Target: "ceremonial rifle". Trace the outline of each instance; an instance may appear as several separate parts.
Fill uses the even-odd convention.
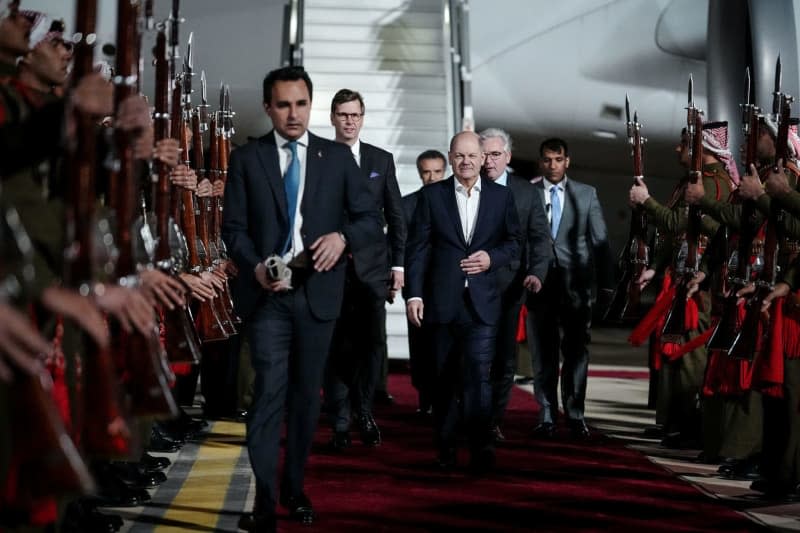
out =
[[[687,340],[686,310],[688,289],[688,285],[698,271],[699,255],[698,246],[701,224],[701,209],[697,206],[690,206],[688,210],[688,218],[684,241],[679,252],[678,267],[675,274],[676,284],[676,292],[662,332],[662,341],[681,344]],[[702,111],[695,106],[693,98],[693,81],[690,74],[688,88],[687,129],[691,167],[689,178],[690,183],[697,183],[702,177]],[[685,248],[685,257],[681,257]]]
[[[649,264],[649,246],[647,242],[647,235],[648,225],[646,213],[640,205],[631,208],[631,220],[628,240],[625,248],[620,255],[619,263],[622,271],[622,276],[616,287],[611,303],[605,315],[605,320],[620,321],[639,318],[640,310],[641,289],[636,282]],[[643,179],[644,175],[643,164],[643,152],[642,147],[646,140],[641,134],[641,125],[638,121],[638,113],[634,111],[633,120],[631,121],[629,98],[626,94],[625,106],[628,141],[632,149],[634,177],[634,184],[636,184],[636,178]]]
[[[766,349],[769,337],[768,314],[761,312],[764,300],[774,287],[778,270],[777,258],[779,252],[784,214],[781,208],[772,202],[770,208],[770,213],[767,219],[763,250],[763,266],[755,283],[755,291],[747,302],[745,316],[740,330],[729,351],[730,357],[751,361]],[[777,58],[773,110],[778,122],[778,130],[776,138],[776,154],[774,172],[778,171],[777,162],[782,159],[785,163],[789,157],[789,150],[788,146],[791,108],[793,97],[781,91],[781,68],[780,57]]]
[[[752,269],[750,259],[754,240],[758,232],[756,202],[746,198],[742,203],[739,234],[734,254],[728,262],[728,268],[733,271],[727,280],[722,313],[718,324],[707,345],[709,350],[717,350],[728,353],[740,330],[739,308],[737,292],[751,281]],[[757,164],[757,151],[760,110],[751,99],[751,82],[749,66],[745,74],[745,102],[742,106],[742,131],[746,142],[744,166],[748,173],[751,166]]]

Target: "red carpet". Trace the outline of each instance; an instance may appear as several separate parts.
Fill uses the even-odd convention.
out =
[[[320,517],[311,529],[280,519],[281,530],[302,532],[389,531],[649,531],[759,531],[759,526],[706,496],[688,484],[677,479],[639,454],[612,440],[598,436],[588,443],[575,443],[564,434],[552,442],[535,441],[524,437],[535,422],[535,400],[522,390],[515,390],[504,429],[508,442],[498,449],[496,473],[478,480],[462,469],[448,475],[435,469],[431,429],[414,415],[416,396],[407,375],[391,375],[390,388],[396,399],[395,406],[378,409],[376,414],[386,442],[377,449],[364,448],[354,433],[354,445],[343,455],[331,455],[324,449],[331,432],[321,423],[308,469],[306,488]],[[467,465],[468,453],[460,449],[460,465]]]

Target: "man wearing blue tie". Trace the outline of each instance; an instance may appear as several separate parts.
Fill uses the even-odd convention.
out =
[[[247,423],[247,446],[256,481],[254,513],[240,520],[240,528],[252,531],[276,531],[275,507],[278,502],[289,511],[290,518],[309,524],[316,516],[303,488],[304,472],[319,414],[322,379],[335,323],[342,305],[346,267],[345,250],[354,252],[384,238],[375,204],[348,147],[310,134],[307,129],[311,106],[312,83],[302,67],[287,67],[271,71],[263,81],[263,103],[275,129],[232,152],[226,186],[222,233],[229,252],[239,269],[236,311],[247,320],[252,362],[256,375],[254,396]],[[278,499],[277,470],[284,410],[286,406],[286,452]]]
[[[527,303],[529,312],[527,325],[534,372],[534,391],[540,406],[539,423],[533,431],[536,437],[551,438],[555,434],[558,411],[557,392],[560,356],[564,359],[561,374],[562,404],[571,434],[577,438],[588,438],[589,432],[584,421],[584,406],[586,393],[593,294],[594,283],[607,292],[613,287],[611,253],[601,206],[595,188],[567,178],[566,172],[570,162],[567,143],[559,138],[545,140],[540,147],[540,163],[544,178],[534,184],[547,213],[554,254],[541,292],[529,295]]]

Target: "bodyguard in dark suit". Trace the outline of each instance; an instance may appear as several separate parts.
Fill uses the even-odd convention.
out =
[[[264,107],[274,126],[274,131],[235,150],[231,156],[222,231],[229,252],[239,269],[238,282],[245,285],[236,304],[237,312],[248,320],[253,367],[256,373],[254,400],[247,420],[247,446],[258,486],[253,517],[243,517],[240,527],[259,531],[274,530],[277,468],[282,421],[287,407],[286,449],[279,503],[288,509],[291,517],[309,524],[314,518],[313,507],[303,491],[304,471],[319,413],[319,393],[335,321],[341,309],[346,265],[342,255],[346,247],[354,252],[382,238],[379,221],[366,187],[348,148],[306,132],[311,107],[312,85],[307,73],[300,67],[287,67],[270,72],[263,81]],[[276,269],[267,270],[264,260],[276,255],[290,266],[291,280],[284,280]]]
[[[560,139],[548,139],[540,146],[541,166],[545,178],[534,183],[540,203],[545,207],[550,223],[551,237],[554,256],[541,291],[530,296],[527,303],[529,311],[527,326],[530,348],[533,358],[535,395],[541,407],[539,424],[534,430],[535,436],[550,437],[554,434],[558,411],[557,391],[560,353],[564,360],[561,372],[562,404],[572,435],[578,438],[587,438],[589,433],[584,421],[584,407],[586,392],[592,307],[592,290],[595,283],[607,292],[613,285],[611,273],[612,259],[603,216],[595,188],[566,178],[569,159],[567,143]]]
[[[501,313],[501,297],[496,271],[518,258],[519,222],[511,191],[479,176],[484,157],[478,136],[472,132],[461,132],[451,140],[449,158],[455,176],[422,188],[411,229],[406,267],[408,278],[407,317],[418,328],[424,319],[431,328],[436,358],[436,382],[433,408],[440,467],[451,468],[456,462],[456,425],[459,413],[456,391],[460,388],[464,427],[469,437],[472,467],[480,473],[494,466],[494,452],[489,429],[491,404],[490,368],[495,349],[496,332]]]
[[[412,384],[418,392],[418,414],[427,415],[432,407],[433,366],[429,328],[424,325],[417,327],[408,320],[407,325],[409,352],[409,361]],[[436,150],[426,150],[417,157],[416,164],[419,176],[424,186],[443,179],[447,165],[447,160],[443,153]],[[422,188],[403,197],[403,209],[407,227],[411,226]],[[404,287],[403,294],[404,299],[408,299],[407,291]]]
[[[486,158],[483,168],[483,175],[498,184],[509,187],[514,198],[520,222],[520,258],[498,270],[497,275],[502,295],[502,315],[498,325],[497,346],[491,374],[493,394],[492,401],[492,425],[495,441],[505,440],[500,427],[512,391],[517,359],[517,332],[520,310],[528,292],[538,293],[546,276],[552,255],[552,249],[548,223],[544,207],[534,187],[529,181],[509,173],[507,167],[511,159],[512,140],[508,133],[500,129],[490,128],[480,133],[483,152]]]
[[[349,429],[351,420],[351,406],[355,414],[363,443],[374,447],[381,443],[380,431],[372,415],[373,396],[381,376],[386,354],[385,323],[386,317],[385,302],[403,287],[406,226],[393,156],[389,152],[361,141],[359,137],[365,110],[363,99],[358,92],[343,88],[334,95],[331,105],[331,122],[335,129],[337,141],[349,147],[361,170],[362,180],[370,191],[374,207],[384,218],[386,225],[386,238],[377,240],[365,248],[354,250],[348,260],[343,311],[335,330],[332,350],[326,373],[325,388],[326,409],[330,415],[333,432],[331,447],[338,452],[350,445]]]

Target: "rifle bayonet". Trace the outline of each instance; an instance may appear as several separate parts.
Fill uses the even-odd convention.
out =
[[[200,93],[201,102],[197,107],[197,111],[200,124],[200,132],[203,133],[208,130],[208,120],[209,122],[208,112],[209,106],[207,100],[207,83],[204,70],[201,71],[200,86]]]
[[[781,112],[781,98],[782,94],[781,90],[782,80],[782,70],[780,54],[779,54],[776,62],[773,97],[773,116],[776,122]]]

